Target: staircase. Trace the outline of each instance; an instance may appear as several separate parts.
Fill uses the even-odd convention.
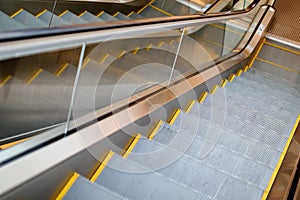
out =
[[[160,121],[151,129],[146,137],[139,134],[132,138],[125,147],[122,155],[109,151],[91,177],[84,177],[75,172],[57,197],[57,199],[206,199],[266,199],[269,193],[284,157],[292,140],[300,119],[300,108],[299,104],[300,90],[297,84],[300,73],[296,72],[291,63],[289,67],[283,68],[283,66],[269,60],[265,60],[270,49],[276,47],[278,54],[284,53],[287,57],[297,55],[298,51],[291,50],[269,41],[264,40],[248,65],[223,80],[222,84],[214,86],[210,92],[203,92],[199,99],[192,99],[184,110],[176,109],[167,122]],[[281,73],[269,73],[276,71]]]
[[[61,13],[52,15],[51,11],[45,9],[37,14],[31,13],[22,8],[20,9],[10,16],[0,10],[0,18],[1,24],[0,31],[7,31],[11,30],[53,27],[65,26],[77,24],[86,24],[98,22],[103,22],[123,20],[128,20],[145,18],[160,17],[165,17],[177,15],[182,15],[195,14],[197,11],[185,5],[180,3],[175,0],[152,0],[142,8],[136,12],[133,11],[126,15],[120,12],[119,11],[111,15],[101,10],[97,13],[92,13],[87,10],[78,15],[75,14],[68,10],[66,10]]]

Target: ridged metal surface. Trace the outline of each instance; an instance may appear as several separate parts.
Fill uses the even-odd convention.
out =
[[[274,21],[270,27],[269,31],[268,32],[276,36],[278,36],[291,40],[298,42],[300,42],[300,19],[300,15],[299,11],[300,9],[300,5],[298,0],[276,0],[275,4],[276,12]]]

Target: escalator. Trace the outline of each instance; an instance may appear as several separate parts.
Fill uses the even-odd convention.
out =
[[[267,1],[256,1],[245,10],[227,15],[219,14],[186,18],[153,24],[118,27],[114,29],[87,32],[44,38],[25,39],[28,45],[21,50],[16,48],[18,44],[8,41],[7,51],[2,53],[3,65],[22,63],[22,72],[17,68],[6,72],[1,83],[2,110],[7,111],[2,120],[10,117],[12,108],[18,110],[11,119],[16,120],[18,116],[31,122],[24,121],[24,128],[30,124],[41,125],[42,121],[48,122],[44,126],[60,123],[67,120],[67,115],[72,110],[72,120],[21,144],[1,152],[0,181],[0,195],[2,199],[20,198],[85,199],[266,199],[294,135],[299,121],[299,70],[294,64],[299,58],[299,50],[263,38],[275,11]],[[5,131],[10,138],[18,127],[7,126]],[[36,45],[40,47],[38,54],[33,56],[25,50],[33,50]],[[13,50],[17,58],[3,59]],[[275,59],[272,54],[285,55],[285,60]],[[61,41],[65,41],[63,48],[56,45]],[[78,44],[71,47],[68,40]],[[46,46],[52,43],[56,49]],[[31,64],[38,59],[36,66]]]

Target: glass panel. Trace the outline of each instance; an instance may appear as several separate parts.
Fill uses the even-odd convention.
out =
[[[41,54],[1,61],[0,64],[0,119],[0,146],[10,141],[30,137],[35,135],[45,129],[59,125],[66,122],[71,98],[72,90],[76,73],[66,69],[72,66],[77,66],[80,52],[80,49],[71,49],[69,50],[62,50],[58,52],[49,52]]]
[[[74,108],[73,114],[76,119],[76,125],[80,126],[79,117],[93,113],[95,119],[96,111],[100,109],[114,107],[116,103],[126,99],[125,106],[129,105],[127,98],[143,91],[150,90],[152,86],[161,87],[166,86],[170,77],[171,70],[173,65],[176,51],[178,47],[178,41],[180,38],[180,31],[176,30],[163,30],[152,34],[140,35],[132,34],[128,37],[121,39],[114,39],[88,46],[86,55],[80,77]]]

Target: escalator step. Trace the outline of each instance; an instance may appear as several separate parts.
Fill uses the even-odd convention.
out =
[[[273,170],[261,164],[256,163],[255,161],[232,152],[223,147],[216,146],[204,158],[200,158],[199,153],[208,141],[203,138],[193,138],[184,134],[178,133],[177,138],[172,141],[176,140],[181,144],[190,148],[186,151],[180,151],[184,149],[174,148],[176,144],[162,144],[156,141],[150,141],[142,138],[135,147],[133,151],[128,158],[148,168],[176,181],[184,185],[188,185],[194,190],[198,191],[206,196],[212,197],[216,195],[222,184],[228,178],[240,183],[243,185],[247,185],[248,189],[254,190],[257,196],[259,196],[268,182],[268,177]],[[260,168],[260,171],[254,171],[250,172],[252,176],[260,176],[261,180],[255,179],[257,180],[242,175],[241,171],[244,170],[242,163]],[[220,165],[221,160],[227,160],[226,164]],[[235,192],[239,193],[242,192],[241,188]],[[187,141],[186,137],[190,137],[191,141]],[[211,186],[215,184],[215,188]]]
[[[135,19],[142,19],[146,18],[141,15],[134,12],[134,14],[133,12],[130,16],[130,18]]]
[[[18,29],[22,29],[27,28],[24,25],[13,19],[8,16],[1,11],[0,12],[0,17],[1,25],[0,30],[3,31],[14,30]]]
[[[64,20],[65,19],[60,18],[54,14],[53,15],[53,16],[51,12],[45,9],[45,10],[41,12],[41,13],[36,16],[36,17],[40,19],[46,23],[49,24],[51,19],[51,17],[53,17],[51,22],[51,27],[59,26],[63,26],[71,24]]]
[[[110,15],[103,11],[101,12],[96,16],[105,21],[117,21],[118,19]]]
[[[21,23],[25,26],[29,28],[38,28],[47,27],[48,25],[48,24],[41,20],[35,17],[35,16],[23,9],[21,9],[10,17]]]
[[[265,76],[260,73],[253,73],[249,72],[247,73],[243,73],[242,76],[246,78],[269,87],[277,89],[282,91],[293,95],[300,96],[300,89],[289,84],[284,84],[277,81],[273,81],[269,78]]]
[[[176,181],[167,178],[160,174],[150,171],[148,173],[148,169],[130,160],[123,158],[116,154],[115,153],[94,183],[101,185],[126,197],[130,199],[143,199],[147,200],[154,199],[208,199],[203,195],[193,190],[192,191],[190,187],[178,184]]]
[[[273,99],[268,99],[265,95],[262,97],[259,95],[253,95],[253,92],[241,94],[244,91],[236,91],[229,88],[223,89],[225,88],[219,88],[216,92],[214,96],[215,97],[210,96],[206,99],[204,103],[208,104],[206,105],[218,106],[217,103],[219,99],[222,99],[229,102],[232,102],[241,106],[245,107],[249,109],[272,117],[272,116],[282,121],[288,121],[292,122],[297,116],[298,115],[297,110],[291,108],[290,106],[283,108],[277,107],[273,105],[279,104],[280,106],[284,104],[277,102]],[[266,99],[266,101],[263,101],[262,99]],[[272,105],[271,103],[270,105],[270,102],[274,104]],[[267,100],[269,103],[266,103]]]
[[[298,113],[299,115],[300,106],[297,102],[297,98],[293,97],[287,100],[284,98],[289,98],[289,97],[282,98],[275,97],[270,94],[270,93],[274,91],[269,89],[268,87],[266,91],[261,91],[261,87],[252,88],[251,85],[243,84],[236,82],[237,83],[227,84],[225,89],[223,89],[225,94],[229,97],[235,93],[238,93],[254,100],[258,102],[261,102],[272,107],[274,107],[274,109],[281,110],[285,111],[297,116]]]
[[[112,16],[120,20],[130,20],[131,18],[127,16],[120,12],[118,12],[116,13]]]
[[[80,19],[81,18],[89,22],[101,22],[105,21],[100,18],[87,11],[86,11],[84,12],[80,15]]]
[[[65,11],[59,15],[59,18],[61,18],[68,22],[68,23],[73,24],[85,24],[90,22],[87,21],[82,18],[81,18],[73,13],[67,10]]]
[[[122,199],[127,199],[120,195],[107,189],[102,186],[97,185],[92,183],[87,179],[76,173],[75,173],[66,186],[62,192],[57,198],[57,200],[62,200],[60,199],[68,200],[68,199],[72,200],[79,199],[77,200],[84,199],[90,200],[105,199],[109,200]]]

